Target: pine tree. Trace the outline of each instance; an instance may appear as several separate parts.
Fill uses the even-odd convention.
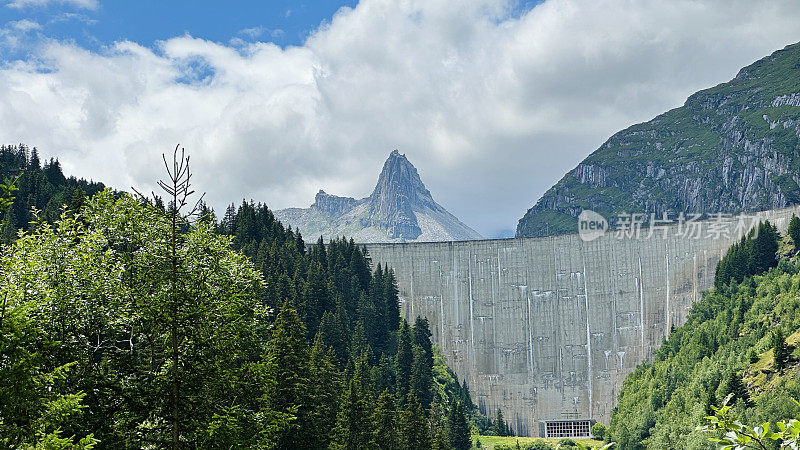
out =
[[[40,169],[41,165],[40,159],[39,157],[38,150],[35,146],[31,153],[31,155],[28,164],[28,169],[33,169],[38,171]]]
[[[723,397],[732,394],[732,404],[738,400],[742,400],[747,408],[752,406],[749,394],[744,384],[740,375],[734,371],[731,371],[725,380],[722,392]]]
[[[777,264],[776,253],[778,249],[778,243],[779,235],[774,227],[767,221],[759,224],[757,235],[752,240],[752,245],[748,260],[749,275],[762,273],[773,267]]]
[[[16,214],[14,208],[8,208],[5,212],[5,217],[3,221],[2,236],[2,242],[7,244],[13,242],[16,238],[18,230]]]
[[[308,424],[308,412],[310,386],[309,375],[309,353],[305,339],[305,328],[292,302],[288,301],[282,306],[274,324],[270,339],[267,344],[266,363],[266,377],[270,380],[265,397],[269,409],[278,413],[293,414],[297,417],[295,427],[283,431],[278,438],[279,448],[292,448],[302,441],[301,432]]]
[[[430,339],[431,334],[428,327],[428,321],[424,318],[418,317],[413,327],[414,341],[414,351],[411,382],[412,389],[419,400],[424,410],[429,409],[433,399],[433,363],[432,344]]]
[[[401,448],[406,449],[424,450],[431,449],[432,444],[429,427],[425,417],[425,412],[415,395],[409,393],[406,399],[405,408],[400,414],[398,428],[400,438]]]
[[[395,416],[396,415],[395,408],[394,399],[388,390],[384,390],[378,399],[373,417],[374,439],[377,448],[388,450],[400,450],[397,432]]]
[[[341,392],[341,384],[340,375],[337,369],[336,357],[332,349],[324,345],[320,334],[318,333],[315,339],[310,355],[310,383],[311,391],[310,396],[313,403],[310,413],[310,426],[305,432],[308,436],[309,448],[326,448],[330,442],[332,431],[331,424],[336,423],[338,402]]]
[[[68,211],[73,215],[78,213],[82,207],[85,202],[86,198],[85,192],[83,190],[79,185],[72,193],[70,203],[68,207]]]
[[[789,358],[789,351],[786,343],[784,334],[781,328],[777,328],[772,335],[771,341],[774,358],[774,362],[776,369],[780,372],[785,368]]]
[[[493,425],[495,434],[498,436],[506,436],[509,434],[501,409],[498,408],[494,423]]]
[[[449,444],[455,450],[467,450],[471,448],[471,436],[469,427],[464,409],[461,403],[456,400],[451,406],[448,412],[446,431]]]
[[[411,333],[408,324],[403,321],[400,330],[400,334],[398,344],[398,350],[396,356],[397,376],[396,380],[397,384],[396,392],[399,399],[405,400],[409,392],[411,387],[412,369],[414,361],[413,347]]]
[[[797,216],[793,215],[790,221],[788,226],[787,233],[791,238],[794,244],[796,249],[800,249],[800,220]]]
[[[371,382],[369,375],[368,356],[363,354],[356,366],[352,377],[349,382],[347,390],[343,393],[331,444],[330,448],[335,450],[370,449],[375,447],[371,417],[373,417],[373,398]]]
[[[301,317],[307,326],[309,335],[313,337],[316,333],[320,322],[325,311],[333,310],[333,306],[329,303],[331,297],[323,267],[318,262],[312,261],[309,266],[306,278],[307,282],[304,285]]]

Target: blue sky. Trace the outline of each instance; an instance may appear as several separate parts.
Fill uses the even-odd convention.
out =
[[[386,157],[394,148],[407,155],[436,201],[485,237],[507,235],[537,198],[615,132],[682,104],[691,93],[731,79],[742,67],[800,39],[800,11],[795,0],[638,0],[547,0],[540,2],[509,0],[377,0],[343,1],[0,0],[0,143],[22,143],[37,147],[43,157],[58,156],[66,172],[124,189],[134,185],[148,192],[160,176],[160,155],[180,142],[192,155],[198,189],[217,211],[245,199],[264,202],[273,209],[310,206],[320,188],[331,194],[360,198],[370,194]]]
[[[227,42],[234,38],[250,41],[270,41],[282,46],[302,44],[308,35],[324,21],[329,21],[341,7],[354,7],[357,0],[324,0],[296,2],[280,0],[258,1],[180,0],[127,0],[58,2],[52,1],[42,4],[31,2],[15,6],[15,0],[0,0],[6,7],[0,9],[0,23],[12,21],[29,20],[38,23],[44,36],[61,40],[69,39],[84,47],[92,49],[120,40],[129,40],[151,47],[155,42],[186,34],[218,42]]]

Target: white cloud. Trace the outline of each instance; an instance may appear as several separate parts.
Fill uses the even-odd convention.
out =
[[[5,51],[14,51],[20,48],[26,42],[30,40],[33,32],[41,30],[41,26],[38,22],[26,19],[8,22],[0,27],[0,56]]]
[[[281,37],[285,32],[281,29],[271,29],[260,26],[255,27],[246,28],[239,30],[238,34],[254,39],[266,34],[267,35],[274,39]]]
[[[5,0],[4,2],[8,8],[23,9],[33,7],[44,7],[53,4],[69,4],[75,7],[93,10],[98,8],[99,4],[99,0]]]
[[[39,30],[42,28],[39,23],[31,20],[26,19],[22,19],[17,21],[8,22],[8,27],[14,30],[25,33],[26,32],[35,30]]]
[[[706,1],[549,0],[517,18],[510,15],[510,3],[500,0],[473,2],[364,0],[355,9],[343,8],[302,46],[283,49],[269,43],[246,43],[239,39],[227,45],[188,36],[175,37],[152,49],[122,41],[97,54],[64,42],[46,41],[36,58],[0,68],[0,138],[38,146],[44,155],[59,155],[68,172],[97,179],[124,189],[132,184],[149,190],[160,175],[160,155],[180,141],[192,155],[198,184],[217,209],[244,198],[267,202],[271,207],[308,206],[319,188],[331,193],[361,197],[370,193],[384,159],[394,147],[407,154],[440,204],[486,235],[511,227],[547,188],[615,131],[680,105],[691,92],[731,79],[739,68],[800,39],[800,11],[792,2]]]

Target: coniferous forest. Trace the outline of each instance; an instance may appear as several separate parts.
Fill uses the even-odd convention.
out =
[[[306,247],[300,234],[279,224],[266,206],[245,202],[237,208],[231,206],[219,221],[202,203],[194,210],[187,161],[178,155],[165,180],[163,199],[104,190],[102,185],[64,177],[55,159],[41,166],[35,151],[18,146],[1,148],[2,175],[15,182],[14,200],[5,213],[6,243],[0,261],[0,441],[5,448],[98,448],[463,449],[471,447],[470,426],[478,417],[467,388],[461,385],[432,345],[427,320],[418,317],[411,325],[401,318],[394,274],[384,266],[371,271],[369,257],[357,244],[342,239]]]

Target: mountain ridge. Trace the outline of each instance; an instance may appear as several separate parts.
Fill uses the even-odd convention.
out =
[[[440,241],[482,239],[482,236],[464,224],[435,201],[421,179],[417,170],[404,155],[395,149],[390,154],[384,164],[373,192],[367,197],[360,199],[336,196],[321,190],[316,194],[314,203],[308,208],[289,208],[276,211],[275,215],[278,220],[300,229],[303,235],[312,240],[321,235],[326,240],[336,237],[346,236],[363,243],[374,242]]]
[[[741,69],[733,80],[693,93],[681,107],[672,109],[646,122],[633,125],[616,133],[569,172],[540,198],[519,221],[515,236],[524,237],[571,233],[577,231],[577,216],[586,208],[607,217],[613,226],[618,215],[635,213],[654,214],[660,218],[665,213],[731,214],[779,208],[800,202],[800,73],[800,44],[792,44]]]

